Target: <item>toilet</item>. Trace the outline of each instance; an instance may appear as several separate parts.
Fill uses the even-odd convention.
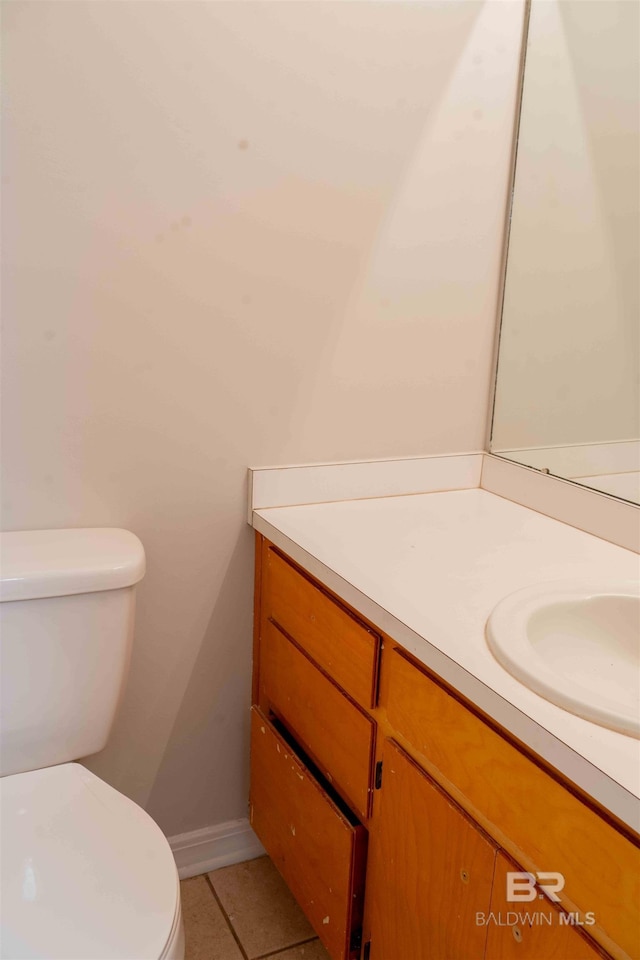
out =
[[[0,765],[2,921],[0,955],[6,960],[184,960],[184,939],[178,875],[171,849],[159,827],[146,812],[75,760],[102,750],[107,741],[123,689],[131,651],[136,586],[145,573],[145,552],[138,538],[126,530],[97,528],[16,532],[0,534],[0,663],[1,685]]]

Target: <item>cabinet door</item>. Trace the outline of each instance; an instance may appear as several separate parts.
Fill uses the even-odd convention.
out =
[[[525,855],[527,869],[561,871],[566,882],[561,897],[582,911],[596,910],[595,938],[610,937],[628,957],[640,960],[640,851],[637,838],[617,828],[563,784],[457,699],[411,660],[405,652],[395,648],[388,657],[388,690],[385,702],[389,723],[421,756],[455,786],[485,821],[488,830],[509,839],[515,857]]]
[[[370,872],[368,876],[367,898],[372,960],[477,960],[484,956],[487,927],[477,923],[476,913],[489,910],[496,848],[486,836],[464,813],[393,741],[384,744],[380,816],[370,840]]]
[[[515,901],[508,899],[507,873],[519,870],[500,852],[497,857],[490,912],[486,917],[487,929],[486,960],[579,960],[598,960],[606,955],[582,935],[571,925],[569,916],[557,908],[540,893],[531,901]]]
[[[284,739],[262,713],[255,706],[252,710],[250,820],[253,828],[328,951],[333,960],[344,960],[359,953],[367,837],[366,831],[346,810],[335,803]]]

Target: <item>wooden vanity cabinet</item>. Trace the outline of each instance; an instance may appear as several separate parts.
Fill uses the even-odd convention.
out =
[[[288,739],[257,708],[253,706],[251,734],[252,777],[249,821],[333,959],[357,956],[360,948],[367,838],[366,830],[348,810],[327,792],[292,747]]]
[[[261,536],[257,534],[255,630],[250,814],[252,825],[334,960],[598,960],[640,960],[640,840],[545,764],[304,571]],[[527,870],[533,875],[546,871],[562,872],[565,882],[556,905],[538,889],[532,902],[514,902],[507,897],[507,873]]]
[[[250,823],[333,959],[345,960],[360,957],[368,834],[365,824],[369,816],[374,786],[376,723],[368,711],[376,701],[381,637],[267,542],[257,538],[255,639],[251,750]]]
[[[379,819],[372,844],[368,874],[368,909],[370,920],[370,960],[422,960],[428,958],[483,957],[487,930],[475,922],[477,913],[487,914],[490,908],[493,871],[497,847],[394,741],[386,741],[383,750],[383,787],[380,800]]]
[[[602,960],[606,955],[567,921],[568,915],[560,910],[539,891],[533,905],[529,903],[513,904],[506,897],[508,871],[516,871],[520,868],[499,851],[496,860],[490,910],[488,917],[485,956],[488,960]]]
[[[476,960],[601,960],[609,956],[571,925],[571,917],[548,900],[537,885],[534,902],[514,903],[508,899],[507,873],[522,871],[522,867],[508,858],[498,845],[391,740],[384,745],[384,784],[379,821],[371,847],[367,879],[370,947],[370,960]]]
[[[260,551],[261,563],[260,579],[261,583],[260,623],[272,621],[287,635],[293,639],[318,667],[334,680],[345,693],[364,708],[373,708],[376,702],[381,637],[336,598],[309,577],[278,550],[266,542]]]
[[[398,647],[389,650],[385,702],[387,720],[395,735],[440,783],[523,869],[535,873],[550,871],[562,873],[564,886],[560,894],[562,907],[581,921],[592,912],[597,922],[585,928],[616,957],[640,959],[640,852],[638,838],[616,824],[573,786],[524,750],[493,722],[485,718]]]
[[[294,733],[296,741],[361,820],[365,820],[369,814],[375,741],[375,723],[367,713],[345,695],[336,684],[318,669],[304,654],[271,620],[265,622],[261,644],[259,702],[264,712],[275,714],[284,725]]]

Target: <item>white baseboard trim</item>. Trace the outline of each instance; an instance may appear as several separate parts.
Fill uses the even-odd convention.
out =
[[[245,818],[214,825],[190,832],[170,837],[169,841],[176,863],[180,879],[185,879],[229,865],[253,859],[263,855],[265,850]]]

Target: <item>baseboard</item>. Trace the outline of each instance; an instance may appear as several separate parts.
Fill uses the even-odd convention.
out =
[[[190,832],[170,837],[169,842],[175,858],[180,879],[184,879],[233,864],[256,858],[263,855],[265,851],[249,824],[248,819],[239,819],[214,825]]]

